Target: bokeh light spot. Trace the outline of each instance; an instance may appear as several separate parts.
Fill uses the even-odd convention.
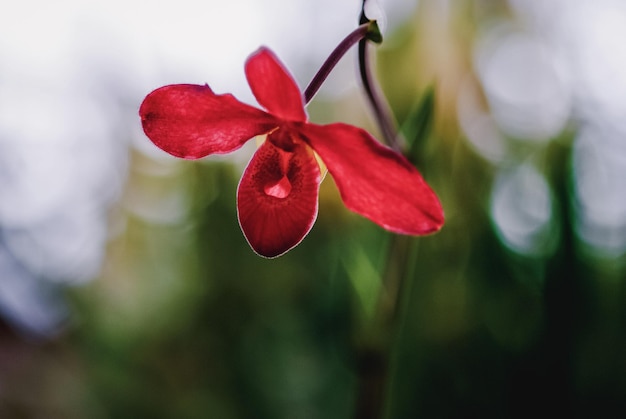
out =
[[[492,191],[491,208],[492,219],[501,238],[508,247],[519,253],[533,255],[542,255],[553,250],[556,243],[552,218],[552,199],[549,187],[544,177],[531,164],[523,164],[513,170],[504,170],[499,174]]]

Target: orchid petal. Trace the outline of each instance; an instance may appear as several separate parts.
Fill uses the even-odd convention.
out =
[[[278,126],[276,118],[266,112],[243,103],[230,94],[217,95],[206,85],[181,84],[165,86],[151,92],[144,100],[139,110],[145,134],[160,148],[175,156],[190,159],[197,159],[214,153],[221,154],[230,152],[239,148],[248,140],[257,135],[269,132]]]
[[[309,124],[301,124],[300,132],[304,139],[321,157],[335,181],[345,204],[349,209],[366,217],[388,230],[401,234],[420,235],[431,233],[440,229],[444,221],[444,214],[438,198],[416,169],[404,157],[378,142],[363,129],[344,124],[338,123],[324,126]]]
[[[274,54],[268,48],[261,48],[249,57],[245,66],[246,76],[251,89],[259,104],[276,116],[285,120],[300,121],[305,121],[307,117],[304,108],[303,98],[301,92],[293,78]]]
[[[296,144],[291,152],[276,147],[271,141],[266,141],[256,152],[245,170],[238,188],[237,203],[239,222],[246,239],[255,252],[264,257],[276,257],[286,252],[297,245],[311,229],[317,216],[319,184],[321,180],[320,171],[311,149],[303,143]]]

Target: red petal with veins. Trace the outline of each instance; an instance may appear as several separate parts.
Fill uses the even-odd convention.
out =
[[[438,198],[419,173],[404,157],[379,143],[364,130],[348,125],[339,123],[323,126],[308,124],[301,124],[300,131],[306,141],[321,157],[335,181],[345,204],[349,209],[366,217],[390,231],[403,234],[420,235],[431,233],[440,229],[444,221],[444,214]]]
[[[237,195],[237,203],[239,222],[246,239],[255,252],[264,257],[276,257],[286,252],[298,244],[311,229],[317,216],[319,184],[321,180],[320,171],[311,149],[303,143],[296,143],[292,152],[285,151],[266,141],[256,152],[245,170],[239,185]]]
[[[304,110],[303,98],[299,88],[291,75],[273,53],[268,48],[261,48],[249,57],[245,66],[246,77],[253,93],[259,103],[272,114],[285,120],[304,121],[308,118]]]
[[[278,126],[276,118],[261,110],[240,102],[230,94],[216,95],[208,86],[184,84],[164,86],[151,92],[144,100],[139,110],[145,134],[160,148],[175,156],[190,159],[196,159],[215,153],[221,154],[230,152],[239,148],[248,140],[257,135],[266,133]]]

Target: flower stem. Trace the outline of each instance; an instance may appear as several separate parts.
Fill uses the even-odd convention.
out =
[[[305,105],[309,103],[315,95],[332,70],[349,49],[358,42],[367,39],[377,40],[376,34],[379,34],[375,21],[368,21],[363,23],[352,32],[345,38],[341,42],[332,52],[315,75],[307,87],[304,93],[304,97]]]
[[[367,97],[372,107],[373,112],[384,139],[387,144],[397,152],[401,152],[400,138],[394,123],[392,113],[389,106],[381,92],[371,73],[371,65],[369,55],[369,46],[366,39],[359,40],[358,53],[359,71],[364,89]],[[360,21],[369,21],[362,10]]]
[[[354,415],[354,419],[381,419],[388,413],[391,382],[391,371],[393,339],[398,336],[402,313],[401,300],[406,300],[407,296],[403,296],[407,271],[407,262],[413,263],[414,251],[407,238],[394,236],[390,243],[384,275],[384,290],[380,296],[373,326],[377,328],[383,343],[370,348],[361,348],[361,359],[367,354],[369,368],[360,363],[357,372],[358,383]],[[358,49],[359,71],[363,87],[385,141],[395,151],[402,153],[402,137],[395,125],[391,110],[372,74],[367,39],[360,39]],[[371,22],[365,13],[365,0],[363,0],[359,21],[361,25]],[[378,31],[379,43],[383,39]]]

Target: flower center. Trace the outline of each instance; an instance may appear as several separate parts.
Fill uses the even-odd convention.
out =
[[[278,182],[274,183],[269,183],[264,186],[264,191],[267,195],[272,196],[278,198],[286,198],[290,193],[292,187],[290,182],[285,175]]]

